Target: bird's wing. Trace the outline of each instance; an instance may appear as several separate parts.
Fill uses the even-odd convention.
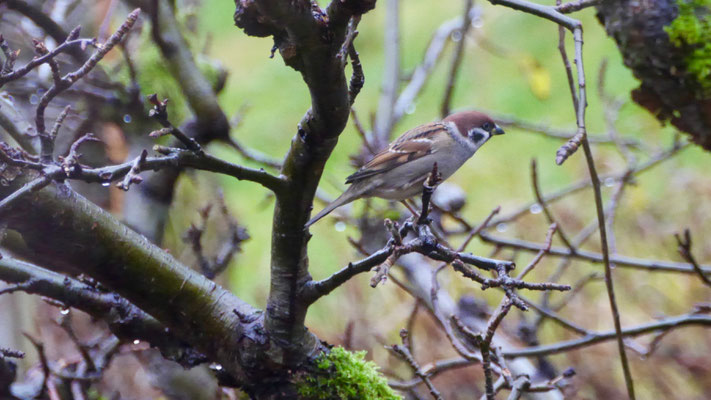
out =
[[[447,134],[447,129],[445,125],[439,122],[433,122],[412,129],[403,134],[386,149],[379,153],[371,160],[355,173],[347,177],[346,183],[354,183],[366,178],[389,171],[408,162],[418,159],[433,153],[437,149],[433,146],[435,135]]]

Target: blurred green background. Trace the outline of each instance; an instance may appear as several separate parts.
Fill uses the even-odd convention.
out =
[[[558,33],[556,25],[533,16],[480,2],[481,18],[467,36],[466,48],[453,99],[453,109],[479,109],[574,131],[575,122],[568,84],[558,50]],[[241,143],[281,160],[310,101],[300,74],[284,65],[278,54],[270,60],[271,39],[247,37],[233,23],[234,2],[209,0],[192,10],[199,33],[190,41],[199,48],[209,41],[208,56],[220,62],[230,74],[219,100],[229,116],[246,107],[242,123],[232,133]],[[672,234],[688,226],[696,238],[694,252],[700,262],[711,258],[711,245],[708,241],[711,185],[708,179],[709,155],[694,146],[639,178],[624,191],[615,226],[619,254],[653,259],[680,260]],[[563,142],[509,127],[506,135],[491,141],[450,180],[466,190],[468,201],[463,214],[475,224],[499,204],[504,214],[533,199],[530,178],[530,159],[537,158],[543,191],[547,193],[588,176],[581,150],[560,167],[554,164],[554,154]],[[269,287],[269,249],[273,200],[259,186],[207,173],[188,173],[181,179],[164,243],[186,262],[193,260],[180,238],[191,222],[198,221],[198,209],[215,198],[217,185],[223,188],[228,206],[252,236],[229,268],[227,282],[235,293],[257,307],[264,307]],[[355,346],[371,350],[370,356],[384,366],[394,366],[379,342],[395,343],[412,306],[412,300],[391,282],[372,290],[368,284],[369,274],[363,274],[317,303],[309,310],[307,325],[322,338],[338,344],[348,323],[355,324]],[[623,136],[638,139],[655,152],[671,145],[676,131],[660,125],[649,113],[629,101],[629,93],[638,83],[623,65],[616,46],[595,19],[593,8],[575,14],[585,28],[584,62],[588,81],[588,131],[592,134],[608,134],[596,82],[602,60],[609,62],[604,84],[611,95],[626,100],[614,125]],[[615,275],[624,326],[646,322],[664,314],[686,313],[694,302],[709,300],[708,290],[694,276],[646,273],[618,268]],[[708,333],[694,327],[673,333],[659,359],[645,361],[631,352],[633,371],[638,381],[639,398],[654,398],[660,387],[685,387],[689,398],[700,397],[709,384],[701,382],[697,373],[710,373],[708,360],[695,370],[664,358],[678,352],[707,355],[711,345]],[[406,76],[421,60],[433,33],[441,23],[462,14],[463,1],[401,1],[402,68]],[[382,81],[385,4],[380,1],[377,8],[363,17],[355,43],[365,71],[365,85],[354,106],[367,129],[377,107]],[[565,355],[550,357],[560,369],[573,365],[579,371],[582,398],[601,397],[607,384],[613,399],[623,389],[615,347],[612,342]],[[331,217],[313,226],[309,252],[312,276],[321,279],[359,257],[346,239],[357,234],[352,228],[336,231]],[[451,42],[412,110],[396,125],[396,135],[414,126],[437,119],[454,46]],[[590,330],[607,330],[613,327],[603,283],[593,283],[561,313]],[[344,178],[354,171],[348,157],[359,150],[362,141],[350,121],[325,171],[321,188],[333,197],[341,192]],[[593,194],[589,189],[552,206],[567,235],[572,236],[594,218]],[[543,214],[529,215],[496,234],[542,242],[548,227]],[[485,291],[447,271],[441,275],[455,297],[464,292],[484,299],[493,306],[499,303],[501,293]],[[624,171],[626,162],[612,145],[599,145],[593,148],[600,174]],[[593,271],[602,272],[602,266],[576,261],[562,281],[569,284]],[[452,353],[435,332],[415,332],[426,344],[440,340],[423,359]],[[556,259],[546,258],[528,278],[532,281],[542,281],[555,269]],[[548,323],[541,338],[544,343],[572,338],[570,333]],[[251,165],[225,146],[214,143],[208,151],[232,161]],[[525,265],[533,255],[503,251],[499,256],[514,257],[519,265]],[[487,256],[492,248],[474,240],[467,250]],[[596,237],[584,249],[599,250]],[[650,158],[644,153],[636,152],[640,163]],[[160,92],[161,88],[143,87],[145,92]],[[506,319],[514,325],[519,316],[513,314]],[[568,52],[572,55],[572,38],[568,35]],[[606,200],[612,189],[605,187]]]

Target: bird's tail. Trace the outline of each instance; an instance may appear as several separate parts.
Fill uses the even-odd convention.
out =
[[[352,194],[347,191],[340,196],[336,199],[330,203],[315,216],[305,224],[305,228],[307,228],[337,208],[353,201],[355,198]]]

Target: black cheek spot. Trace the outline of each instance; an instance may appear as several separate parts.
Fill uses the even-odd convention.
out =
[[[473,141],[478,143],[479,142],[484,138],[484,134],[477,132],[473,132],[471,135],[471,137]]]

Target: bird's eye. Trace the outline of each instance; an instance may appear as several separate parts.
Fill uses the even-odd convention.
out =
[[[493,127],[493,124],[489,122],[485,122],[482,126],[483,129],[487,131],[491,131]]]

